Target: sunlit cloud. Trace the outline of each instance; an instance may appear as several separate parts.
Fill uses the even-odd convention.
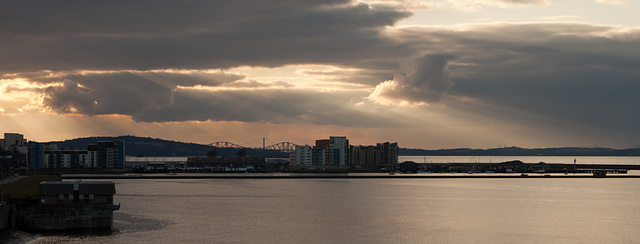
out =
[[[428,1],[416,0],[366,0],[366,2],[372,6],[377,8],[400,9],[411,11],[425,10],[434,8],[437,4]]]
[[[453,85],[448,69],[446,68],[447,62],[456,56],[443,54],[445,55],[426,55],[418,59],[410,70],[403,74],[396,74],[393,80],[386,81],[379,84],[368,98],[382,104],[393,104],[398,103],[401,105],[422,105],[441,101],[446,94]]]
[[[445,3],[441,3],[435,6],[446,7],[470,11],[481,11],[487,8],[493,7],[502,8],[519,8],[535,6],[548,6],[554,3],[550,0],[450,0]]]
[[[602,4],[624,4],[630,2],[627,0],[598,0],[595,2]]]

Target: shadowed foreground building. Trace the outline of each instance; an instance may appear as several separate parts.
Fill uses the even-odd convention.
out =
[[[90,181],[86,182],[78,181],[73,182],[41,182],[39,192],[40,198],[34,202],[23,202],[16,205],[15,215],[16,228],[29,231],[58,231],[81,230],[110,230],[113,223],[113,211],[119,209],[120,205],[113,205],[113,196],[116,192],[115,185],[113,182],[106,182]]]

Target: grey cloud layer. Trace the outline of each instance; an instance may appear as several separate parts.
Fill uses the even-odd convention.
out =
[[[176,88],[201,85],[211,87],[260,87],[260,81],[233,83],[246,77],[220,73],[216,79],[209,74],[174,74],[158,72],[125,72],[120,70],[178,69],[221,69],[246,65],[272,67],[289,64],[325,64],[361,69],[360,73],[335,79],[340,82],[351,82],[375,88],[377,84],[395,78],[397,86],[380,95],[415,103],[446,101],[445,94],[467,97],[543,116],[559,118],[573,123],[626,132],[640,136],[640,114],[633,111],[640,105],[640,97],[634,94],[640,90],[640,30],[622,31],[613,27],[570,23],[492,24],[450,28],[388,28],[412,13],[387,7],[376,9],[364,4],[350,4],[346,0],[323,1],[105,1],[97,3],[84,1],[48,1],[11,0],[0,2],[0,77],[9,78],[20,76],[41,83],[66,81],[64,86],[46,88],[45,104],[60,113],[75,112],[86,114],[126,114],[139,121],[225,120],[240,121],[266,121],[280,123],[307,121],[326,124],[388,126],[397,122],[350,107],[369,95],[363,92],[324,93],[306,90],[264,89],[233,89],[213,91]],[[50,78],[45,70],[70,72],[82,69],[115,71],[113,73],[79,74]],[[489,2],[516,5],[541,5],[551,2],[540,0],[498,0]],[[402,68],[410,59],[420,64],[406,70]],[[509,114],[495,113],[497,119],[512,120]],[[327,71],[333,75],[342,76],[341,71]]]
[[[395,24],[398,20],[411,16],[409,12],[384,9],[376,10],[365,4],[354,5],[345,0],[323,1],[147,1],[107,1],[98,3],[85,1],[10,1],[0,2],[0,27],[2,52],[0,56],[0,69],[6,73],[43,70],[74,70],[78,69],[107,70],[133,69],[138,70],[173,68],[187,69],[225,68],[246,65],[271,67],[294,63],[323,63],[368,62],[376,59],[380,54],[397,57],[407,53],[403,46],[381,36],[380,28]]]
[[[317,92],[310,90],[280,89],[251,89],[265,87],[252,81],[244,85],[250,89],[227,89],[218,90],[179,88],[177,83],[165,83],[157,82],[164,74],[146,73],[142,75],[127,72],[107,75],[69,76],[62,86],[52,86],[45,89],[44,103],[55,111],[61,113],[78,113],[91,115],[110,114],[119,114],[131,116],[135,121],[154,122],[191,121],[229,121],[287,123],[309,122],[319,124],[335,124],[347,126],[357,125],[366,127],[385,126],[391,127],[399,125],[397,121],[353,109],[354,103],[351,97],[367,95],[360,92]],[[144,77],[156,77],[156,79],[149,79]],[[219,86],[207,86],[213,88]]]
[[[409,40],[415,40],[417,35],[424,39],[440,41],[419,44],[434,50],[452,52],[459,57],[448,65],[456,86],[449,92],[453,95],[468,97],[529,113],[572,123],[637,135],[640,135],[640,130],[636,125],[640,118],[640,114],[635,112],[640,103],[640,97],[636,94],[640,87],[640,40],[611,38],[602,36],[615,30],[610,27],[561,23],[547,24],[500,24],[483,26],[465,31],[422,29],[406,30],[403,34]],[[503,112],[490,115],[505,120],[518,120]],[[520,121],[534,127],[538,121]]]

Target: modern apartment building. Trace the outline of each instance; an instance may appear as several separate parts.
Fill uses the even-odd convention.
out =
[[[27,164],[28,168],[44,168],[46,167],[45,160],[45,145],[41,143],[31,141],[29,142],[28,143]]]
[[[97,143],[97,167],[102,168],[121,168],[125,166],[125,157],[126,159],[125,150],[125,141],[115,140],[113,141],[101,141]]]
[[[397,163],[398,159],[398,148],[397,143],[383,142],[385,143],[377,143],[376,146],[351,146],[350,155],[350,161],[352,165],[389,167]]]
[[[349,140],[345,137],[341,137],[331,136],[329,140],[329,147],[328,151],[327,164],[331,165],[342,166],[349,164],[348,151],[349,153]]]
[[[307,166],[312,165],[312,147],[308,145],[296,145],[295,148],[295,165],[303,166]]]

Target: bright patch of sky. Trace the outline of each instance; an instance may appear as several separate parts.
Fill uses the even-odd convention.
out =
[[[536,2],[534,1],[470,1],[425,1],[424,3],[433,7],[429,9],[413,11],[414,16],[402,21],[397,25],[449,25],[469,23],[512,22],[545,22],[564,21],[594,24],[631,26],[640,26],[640,1],[601,0],[595,1],[570,0],[564,1],[554,0],[547,4],[505,4],[509,2]]]

